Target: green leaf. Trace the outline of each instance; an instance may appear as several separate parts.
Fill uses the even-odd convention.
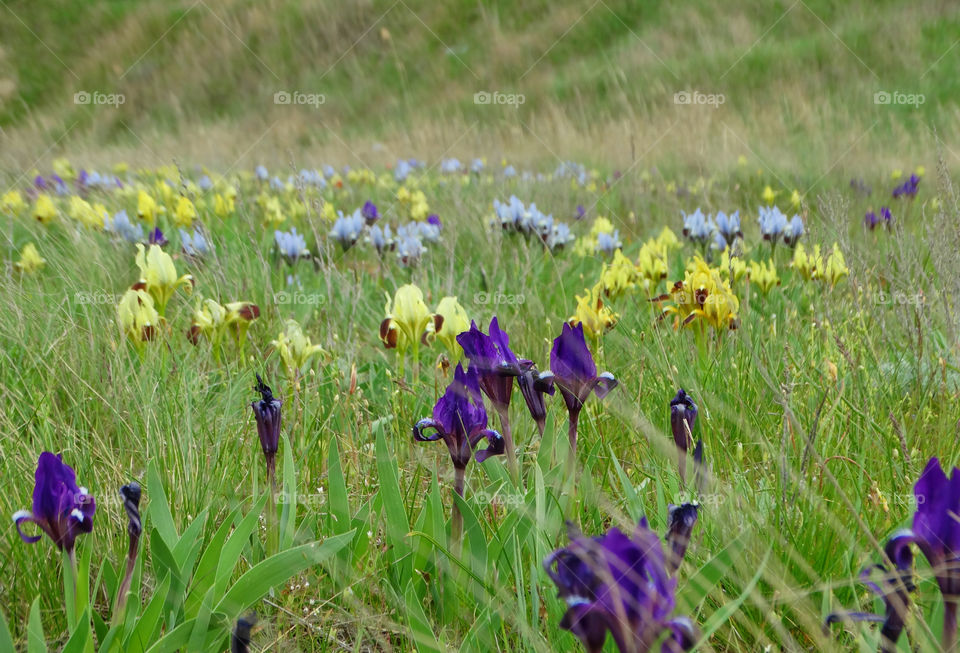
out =
[[[65,645],[61,653],[82,653],[88,646],[92,646],[90,616],[86,609],[80,614],[80,618],[75,629]]]
[[[218,596],[224,591],[244,548],[248,543],[251,536],[259,524],[259,518],[263,511],[268,497],[265,493],[257,502],[252,510],[242,519],[228,539],[222,550],[222,554],[218,561],[215,585]]]
[[[347,489],[342,469],[337,437],[331,439],[328,463],[328,508],[330,516],[330,528],[336,535],[345,532],[351,528],[350,510]]]
[[[136,624],[134,631],[124,640],[123,650],[128,653],[140,653],[153,641],[159,628],[165,602],[171,583],[171,575],[168,573],[155,591]]]
[[[183,622],[170,631],[147,650],[147,653],[176,653],[185,647],[189,640],[195,625],[195,620],[191,619]]]
[[[258,564],[241,576],[221,600],[217,606],[215,612],[225,614],[231,623],[244,611],[268,593],[270,589],[282,584],[305,569],[323,562],[347,545],[352,539],[354,532],[350,532],[328,538],[319,544],[315,542],[299,546],[274,555]]]
[[[27,631],[27,653],[46,653],[48,650],[46,645],[40,612],[40,597],[38,596],[34,600],[30,607]]]
[[[297,487],[296,470],[293,457],[293,451],[286,434],[282,434],[284,456],[282,474],[282,479],[283,500],[280,518],[280,550],[286,550],[292,546],[296,527]]]
[[[643,514],[642,503],[639,498],[633,485],[617,459],[612,447],[609,447],[610,457],[616,471],[625,496],[627,508],[631,521],[635,523],[639,521]]]
[[[442,648],[431,628],[429,622],[420,602],[412,580],[407,585],[405,593],[405,601],[407,622],[410,628],[413,641],[419,653],[442,653]]]
[[[187,646],[187,651],[202,651],[205,647],[205,641],[208,633],[213,604],[215,599],[214,593],[216,588],[211,587],[204,598],[201,605],[198,615],[195,620],[195,624]]]
[[[179,538],[166,497],[164,488],[154,460],[148,464],[146,487],[146,495],[150,498],[146,513],[153,524],[163,538],[168,548],[172,550],[176,545]]]
[[[487,562],[487,541],[480,522],[469,503],[457,494],[453,492],[453,497],[459,508],[463,519],[463,531],[464,543],[463,556],[469,563],[475,575],[485,578]]]
[[[375,452],[380,484],[378,494],[382,504],[386,527],[386,539],[391,567],[397,572],[397,576],[390,575],[399,582],[397,589],[404,587],[411,575],[411,563],[409,558],[403,560],[409,551],[407,536],[410,528],[398,481],[395,459],[390,453],[385,440],[382,427],[377,427]]]
[[[221,524],[211,540],[207,543],[193,576],[189,594],[185,602],[185,615],[189,618],[196,617],[207,591],[213,586],[216,579],[218,566],[224,544],[239,513],[239,507],[233,510]]]
[[[13,640],[9,629],[8,624],[2,609],[0,609],[0,651],[14,651]]]

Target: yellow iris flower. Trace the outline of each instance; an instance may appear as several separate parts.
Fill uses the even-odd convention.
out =
[[[284,330],[271,344],[280,355],[285,367],[289,378],[294,379],[299,375],[304,373],[309,365],[310,359],[316,355],[325,353],[321,346],[312,344],[310,338],[304,334],[298,322],[291,319],[286,321]]]
[[[807,280],[815,280],[820,279],[823,271],[823,259],[819,244],[814,245],[812,252],[808,254],[802,243],[799,243],[795,248],[791,266],[798,271],[801,276]]]
[[[35,201],[32,213],[33,218],[43,224],[48,224],[56,218],[57,214],[57,209],[50,197],[46,194],[40,194]]]
[[[20,258],[14,265],[21,273],[32,274],[38,271],[44,267],[46,262],[40,255],[36,247],[33,243],[27,243],[21,251]]]
[[[609,263],[604,263],[600,277],[600,283],[606,295],[611,298],[615,299],[634,289],[637,285],[639,274],[637,266],[631,261],[618,249],[614,254],[613,260]]]
[[[191,200],[184,196],[180,196],[177,201],[176,207],[174,213],[174,222],[176,226],[185,229],[190,227],[198,215],[196,208]]]
[[[104,206],[100,204],[92,205],[79,196],[72,196],[70,201],[69,210],[69,214],[71,218],[81,223],[86,227],[100,229],[104,227],[107,212]]]
[[[192,276],[188,274],[179,277],[172,258],[157,245],[151,245],[148,253],[142,244],[137,243],[136,263],[141,273],[141,278],[134,288],[146,290],[155,300],[159,314],[163,316],[168,302],[178,288],[184,286],[188,294],[192,291],[194,281]]]
[[[161,318],[154,306],[154,301],[150,294],[140,289],[128,289],[121,299],[117,307],[119,321],[122,332],[133,342],[139,346],[155,337]]]
[[[380,336],[386,348],[396,348],[402,355],[411,347],[416,349],[421,341],[424,341],[431,326],[436,330],[436,317],[431,314],[424,301],[422,292],[416,285],[407,284],[398,288],[392,300],[388,294],[385,309],[386,317],[380,325]]]
[[[672,314],[677,318],[676,326],[687,326],[699,318],[704,320],[717,331],[736,328],[738,321],[739,300],[732,290],[728,282],[722,276],[719,269],[712,268],[698,255],[688,265],[684,279],[675,283],[669,295],[663,297],[674,302],[664,309],[664,316]]]
[[[747,272],[747,265],[741,256],[730,256],[730,248],[726,247],[722,253],[718,265],[718,270],[723,277],[735,283],[741,280]]]
[[[772,206],[775,200],[778,193],[771,188],[772,187],[768,185],[762,190],[761,197],[768,206]]]
[[[155,222],[158,212],[157,202],[145,190],[139,190],[137,198],[137,217],[151,225]]]
[[[470,329],[470,321],[465,310],[455,296],[446,296],[441,299],[436,309],[434,325],[439,324],[435,334],[441,341],[453,357],[458,358],[462,355],[462,350],[455,338],[460,334]]]
[[[26,203],[19,191],[15,190],[10,190],[0,198],[0,212],[13,216],[20,214],[26,207]]]
[[[577,308],[575,314],[569,318],[568,322],[573,326],[582,325],[586,334],[596,339],[615,327],[621,317],[603,304],[602,295],[600,284],[596,284],[592,289],[586,289],[583,296],[577,295]]]
[[[846,265],[843,255],[837,243],[834,243],[833,248],[825,263],[823,271],[823,278],[834,286],[842,280],[849,274],[849,270]]]
[[[762,262],[751,261],[749,265],[749,274],[748,276],[750,283],[755,284],[763,294],[767,294],[773,287],[780,284],[780,280],[772,260]]]

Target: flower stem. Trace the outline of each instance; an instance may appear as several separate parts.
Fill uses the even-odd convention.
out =
[[[276,509],[276,491],[275,468],[275,459],[270,455],[267,459],[267,471],[268,485],[267,490],[269,494],[266,519],[267,537],[267,543],[266,552],[268,557],[273,555],[278,552],[278,529]]]
[[[568,422],[568,430],[569,446],[566,470],[566,476],[569,481],[573,480],[576,472],[576,461],[578,432],[579,410],[574,412],[570,412]]]
[[[64,551],[63,579],[64,585],[64,597],[66,620],[67,618],[68,631],[72,632],[76,625],[77,618],[76,611],[76,592],[77,568],[75,551],[72,547],[71,549]]]
[[[958,621],[957,620],[957,614],[958,604],[955,598],[945,598],[943,634],[943,650],[949,653],[956,650]]]
[[[463,519],[459,508],[459,504],[454,499],[451,524],[451,548],[458,551],[462,536],[463,526]],[[455,467],[454,490],[462,499],[464,495],[465,475],[465,467]]]
[[[499,415],[501,429],[505,444],[508,471],[515,484],[519,484],[519,470],[516,455],[515,444],[512,437],[509,419],[509,406],[497,404],[496,409]]]

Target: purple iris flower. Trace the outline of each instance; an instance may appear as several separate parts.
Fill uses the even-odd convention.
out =
[[[480,389],[491,400],[498,412],[505,410],[510,404],[514,377],[520,373],[519,361],[510,348],[508,335],[500,329],[495,315],[490,322],[490,335],[484,334],[472,320],[470,330],[457,335],[457,341],[463,349],[466,356],[477,371]]]
[[[473,455],[479,463],[494,455],[504,454],[505,450],[505,440],[498,432],[487,428],[487,417],[479,385],[477,369],[472,363],[466,372],[458,362],[453,380],[433,408],[432,417],[422,419],[415,424],[412,430],[414,439],[420,442],[430,442],[442,439],[447,446],[454,466],[454,490],[460,497],[464,497],[465,469]],[[451,530],[452,540],[459,542],[462,532],[462,516],[458,504],[454,502]],[[473,453],[478,444],[485,439],[488,446]],[[433,429],[433,435],[425,435],[428,429]]]
[[[879,218],[873,210],[867,212],[864,219],[864,223],[867,228],[872,231],[879,225],[884,225],[887,229],[891,228],[893,217],[889,208],[885,206],[881,208]]]
[[[689,446],[692,441],[692,434],[698,413],[698,408],[690,396],[681,387],[670,402],[670,408],[671,428],[678,453],[679,469],[681,480],[685,480],[686,462],[686,457]]]
[[[251,402],[251,406],[255,415],[259,439],[265,457],[268,477],[272,488],[275,481],[275,459],[279,444],[282,415],[281,414],[281,401],[273,396],[271,388],[264,383],[261,377],[257,374],[254,389],[262,398],[258,401]]]
[[[148,243],[152,245],[156,245],[160,247],[165,246],[168,242],[163,233],[158,226],[149,232]]]
[[[601,400],[611,390],[617,386],[618,382],[610,372],[604,372],[598,375],[596,366],[591,353],[586,344],[582,323],[572,328],[568,323],[564,323],[560,335],[554,341],[550,356],[551,372],[555,382],[559,387],[568,411],[568,432],[570,443],[570,467],[575,459],[579,414],[586,399],[594,392]]]
[[[545,421],[546,409],[543,394],[553,394],[552,374],[538,372],[533,361],[526,359],[519,359],[510,348],[508,334],[499,327],[498,319],[494,315],[489,326],[489,335],[484,334],[472,321],[470,330],[457,335],[457,341],[463,349],[466,356],[477,370],[480,388],[493,404],[499,415],[509,464],[512,469],[515,464],[514,446],[510,430],[508,413],[512,394],[514,376],[531,414],[542,436]]]
[[[72,557],[77,537],[83,533],[91,533],[93,526],[93,519],[96,507],[94,499],[86,489],[77,485],[75,472],[70,466],[63,463],[61,456],[45,451],[39,457],[35,474],[32,511],[20,511],[12,515],[18,532],[23,542],[36,543],[43,535],[27,536],[20,527],[25,522],[33,523],[54,542],[59,549],[64,550]]]
[[[911,537],[909,532],[901,532],[890,538],[884,548],[886,556],[892,564],[890,571],[885,564],[871,565],[860,572],[860,579],[885,601],[885,614],[881,616],[872,613],[860,612],[835,613],[828,616],[826,620],[827,625],[845,620],[856,621],[878,622],[883,624],[881,628],[881,653],[894,653],[897,649],[897,643],[903,631],[909,606],[909,594],[916,589],[913,579],[913,554],[910,547]],[[873,571],[878,571],[884,574],[879,583],[871,580]]]
[[[429,214],[426,220],[428,224],[432,225],[438,229],[442,229],[442,222],[437,214]]]
[[[865,616],[855,613],[847,616],[854,619],[884,621],[885,641],[883,651],[893,651],[900,633],[908,599],[907,594],[913,587],[911,569],[913,555],[909,545],[916,544],[929,563],[944,600],[943,651],[954,651],[957,635],[957,602],[960,595],[960,484],[960,469],[955,467],[948,478],[937,458],[931,458],[914,487],[917,508],[913,518],[912,529],[899,532],[888,541],[885,550],[900,577],[887,578],[886,589],[875,583],[869,585],[882,596],[887,604],[887,614],[885,618]],[[868,578],[871,567],[863,573]]]
[[[575,220],[580,220],[584,218],[586,214],[585,206],[581,205],[577,205],[574,217]]]
[[[370,200],[366,201],[361,210],[363,216],[366,221],[367,225],[371,225],[379,219],[380,217],[377,206]]]
[[[912,198],[916,196],[919,187],[920,179],[916,174],[912,174],[909,179],[894,189],[892,194],[893,198],[898,198],[904,196]]]
[[[473,455],[479,463],[491,456],[505,453],[504,440],[499,433],[487,428],[487,417],[480,390],[476,365],[470,365],[467,371],[463,370],[462,364],[458,364],[454,374],[454,378],[433,408],[432,417],[422,419],[413,426],[414,439],[421,442],[441,440],[447,445],[455,470],[463,471]],[[474,448],[485,438],[489,445],[473,454]],[[456,488],[457,493],[463,495],[462,481]],[[435,432],[429,436],[424,433],[429,428]]]
[[[544,562],[545,569],[568,606],[559,626],[570,631],[582,641],[588,653],[601,652],[609,630],[620,652],[651,651],[658,640],[666,634],[661,650],[667,652],[690,650],[697,641],[696,629],[687,617],[671,617],[674,608],[676,580],[669,577],[661,542],[643,517],[631,537],[614,527],[603,536],[587,537],[571,529],[569,546],[555,551]]]

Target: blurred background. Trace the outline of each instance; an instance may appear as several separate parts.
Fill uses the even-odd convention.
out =
[[[837,170],[864,172],[943,160],[951,167],[960,162],[958,134],[960,86],[960,10],[955,2],[760,0],[720,3],[695,0],[686,3],[591,0],[570,3],[535,0],[373,0],[303,3],[292,0],[44,0],[2,0],[0,14],[0,171],[14,176],[64,154],[89,165],[118,162],[154,166],[174,161],[228,168],[292,162],[376,165],[415,155],[431,162],[448,155],[554,166],[566,158],[622,169],[635,164],[720,172],[746,158],[778,175],[812,180]]]

